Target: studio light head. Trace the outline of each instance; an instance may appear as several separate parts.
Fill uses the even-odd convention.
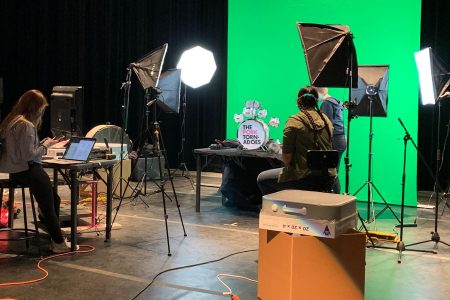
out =
[[[217,68],[215,61],[214,56],[212,52],[199,46],[196,46],[192,48],[183,52],[177,65],[177,69],[181,69],[181,80],[187,85],[193,88],[199,87],[209,83],[211,80]]]
[[[374,85],[368,85],[366,88],[366,95],[373,96],[377,95],[378,93],[378,87]]]
[[[351,95],[356,105],[353,109],[353,114],[358,116],[387,117],[388,91],[389,65],[358,65],[358,83],[357,87],[352,88]]]
[[[425,105],[430,104],[434,104],[436,100],[436,88],[433,76],[432,54],[430,46],[414,54],[419,76],[420,89],[422,104]]]
[[[157,87],[159,79],[167,50],[168,44],[166,43],[151,52],[138,60],[137,62],[129,64],[133,70],[141,84],[144,89],[147,89],[151,87]]]

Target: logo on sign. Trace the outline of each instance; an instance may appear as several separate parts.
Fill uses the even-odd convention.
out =
[[[243,124],[241,129],[242,143],[243,145],[247,145],[252,144],[260,145],[263,143],[262,142],[259,136],[258,128],[253,128],[252,124],[245,125],[247,124]]]
[[[326,226],[324,232],[323,230],[323,234],[326,236],[329,236],[331,233],[328,226]]]

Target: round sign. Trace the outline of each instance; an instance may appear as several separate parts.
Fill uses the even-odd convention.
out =
[[[255,119],[251,119],[243,122],[239,125],[238,130],[238,134],[237,134],[239,142],[243,145],[244,149],[253,150],[257,149],[264,145],[269,139],[269,134],[267,125],[263,122]]]

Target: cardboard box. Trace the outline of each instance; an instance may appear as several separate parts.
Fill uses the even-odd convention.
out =
[[[265,300],[278,300],[325,299],[342,300],[364,299],[365,269],[365,251],[366,239],[364,234],[353,229],[341,235],[334,239],[300,235],[260,229],[259,234],[258,293],[258,299]]]
[[[122,183],[122,189],[125,190],[124,197],[130,197],[132,193],[133,188],[129,185],[125,191],[126,185],[131,173],[131,159],[123,159],[122,166],[122,178],[124,179]],[[113,186],[114,196],[120,197],[120,189],[119,185],[120,179],[120,160],[113,166]],[[101,180],[99,180],[97,186],[97,192],[106,194],[106,187],[105,183]],[[98,172],[101,177],[106,181],[106,173],[104,169],[99,169]],[[134,188],[134,183],[133,186]]]

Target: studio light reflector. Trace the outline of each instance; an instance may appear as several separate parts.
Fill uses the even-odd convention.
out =
[[[177,69],[182,69],[181,80],[187,85],[193,88],[196,88],[209,83],[216,70],[216,65],[213,54],[212,52],[203,48],[199,46],[197,46],[188,50],[184,51],[177,65]]]
[[[130,64],[132,68],[139,80],[143,88],[146,89],[157,86],[164,60],[167,50],[168,44],[166,43],[151,52],[140,59],[136,62]]]
[[[158,102],[157,102],[164,112],[171,113],[179,113],[180,109],[180,103],[181,81],[181,70],[177,69],[170,69],[162,73],[157,87],[161,90],[161,94],[157,98]]]
[[[430,47],[429,47],[415,53],[415,59],[418,71],[421,97],[422,105],[434,104],[436,100],[436,87],[434,81],[433,75],[432,56],[432,52]]]

